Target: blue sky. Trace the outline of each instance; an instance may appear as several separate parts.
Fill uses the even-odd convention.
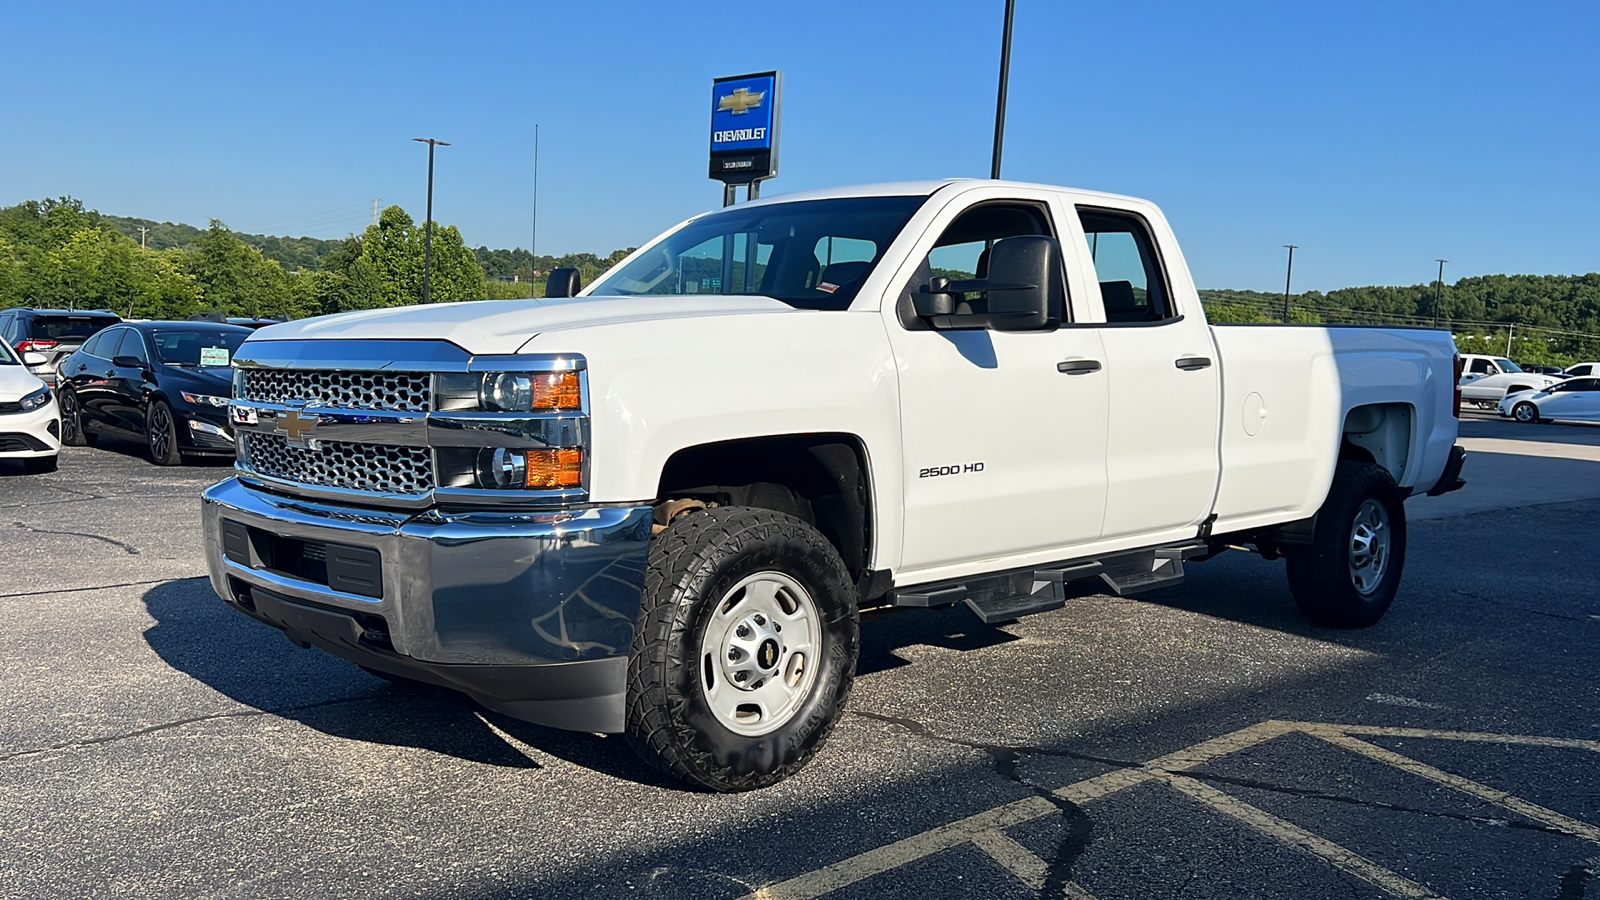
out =
[[[528,246],[534,121],[541,123],[539,250],[604,252],[640,243],[677,220],[720,203],[720,187],[705,177],[710,80],[717,76],[781,67],[786,73],[782,175],[763,194],[873,181],[988,175],[1003,0],[868,0],[754,4],[629,2],[411,3],[6,4],[8,81],[0,96],[0,204],[69,193],[103,212],[201,224],[213,216],[242,231],[337,237],[366,225],[375,196],[423,217],[426,149],[410,138],[431,135],[454,143],[438,152],[435,218],[460,227],[471,245]],[[1443,255],[1448,279],[1495,272],[1581,273],[1600,268],[1600,3],[1573,2],[1085,3],[1018,0],[1005,177],[1147,196],[1167,210],[1201,286],[1282,290],[1284,243],[1297,243],[1295,289],[1430,281]]]

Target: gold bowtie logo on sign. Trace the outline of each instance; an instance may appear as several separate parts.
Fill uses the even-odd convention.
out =
[[[738,88],[729,95],[719,99],[718,112],[730,111],[734,115],[744,115],[752,108],[759,108],[762,104],[766,91],[751,93],[748,88]]]
[[[310,447],[309,435],[315,428],[318,423],[318,417],[302,418],[299,410],[290,409],[279,415],[276,423],[277,429],[286,435],[286,443],[290,446],[300,448],[306,448]]]

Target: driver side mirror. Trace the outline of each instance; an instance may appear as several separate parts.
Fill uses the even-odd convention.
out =
[[[1053,328],[1062,320],[1065,303],[1065,288],[1060,264],[1061,252],[1057,240],[1044,235],[1021,235],[999,240],[991,247],[988,278],[954,281],[938,276],[911,296],[914,312],[936,329],[951,330],[989,329],[1006,332],[1032,331]],[[987,312],[958,313],[958,294],[983,293],[987,298]]]
[[[142,368],[146,367],[146,363],[137,357],[124,355],[113,356],[112,362],[114,366],[121,368]]]
[[[49,361],[48,357],[41,353],[33,351],[29,351],[22,354],[22,361],[25,366],[30,367],[37,367],[47,365]]]
[[[580,275],[577,269],[572,267],[559,267],[552,269],[547,278],[545,298],[557,298],[576,297],[581,287]]]

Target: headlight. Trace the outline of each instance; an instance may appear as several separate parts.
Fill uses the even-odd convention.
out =
[[[19,402],[20,409],[25,412],[40,408],[48,404],[51,398],[51,392],[48,386],[44,386],[35,391],[24,396]]]
[[[223,408],[227,407],[230,401],[228,397],[199,394],[187,392],[180,392],[182,397],[189,403],[199,406],[208,406]]]
[[[478,397],[485,410],[509,412],[577,411],[582,409],[581,379],[578,372],[569,370],[531,373],[506,372],[485,374]]]

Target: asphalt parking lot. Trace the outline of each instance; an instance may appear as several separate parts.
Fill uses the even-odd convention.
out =
[[[1409,554],[1400,599],[1379,626],[1355,633],[1312,628],[1293,609],[1280,565],[1237,553],[1191,568],[1187,583],[1137,599],[1083,595],[1061,610],[988,629],[962,610],[903,614],[869,624],[851,709],[822,754],[797,778],[761,793],[719,796],[686,792],[639,765],[619,739],[546,730],[489,713],[451,694],[400,690],[226,609],[206,583],[197,522],[199,489],[229,474],[225,464],[161,470],[127,449],[68,449],[57,473],[37,477],[0,465],[0,897],[880,897],[1469,897],[1600,898],[1600,427],[1517,425],[1468,413],[1468,488],[1446,498],[1412,500]]]

